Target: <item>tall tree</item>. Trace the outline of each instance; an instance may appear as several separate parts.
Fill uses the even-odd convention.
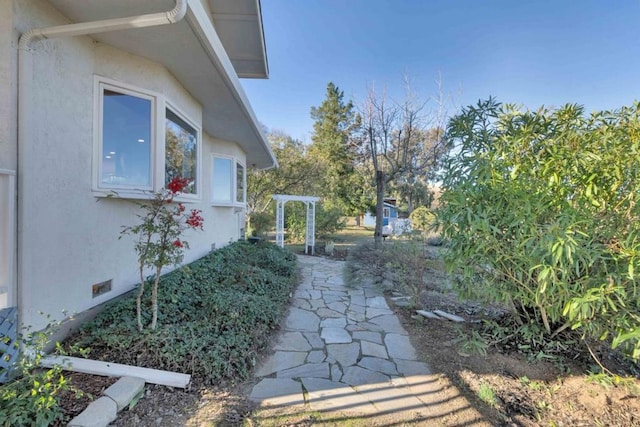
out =
[[[356,151],[352,143],[352,137],[358,126],[358,120],[352,101],[345,102],[343,93],[333,82],[327,84],[326,97],[320,106],[311,108],[311,117],[315,120],[312,138],[312,143],[309,149],[309,157],[322,170],[321,183],[321,194],[327,202],[342,209],[345,214],[358,214],[364,210],[364,203],[366,199],[363,195],[363,191],[366,187],[365,183],[355,169]]]
[[[301,142],[281,131],[269,131],[267,137],[279,164],[279,168],[267,170],[249,170],[247,176],[247,213],[250,218],[254,212],[259,213],[266,212],[272,201],[272,194],[304,194],[315,191],[318,174],[318,168],[307,158],[305,145]]]
[[[370,162],[375,175],[376,197],[376,215],[375,242],[378,247],[382,241],[383,203],[387,186],[391,183],[406,183],[410,185],[415,178],[428,176],[436,167],[438,161],[447,150],[447,146],[443,138],[443,132],[440,123],[442,117],[440,105],[435,110],[428,110],[425,102],[420,100],[412,90],[407,79],[405,79],[405,98],[399,102],[390,101],[384,89],[380,94],[371,87],[361,106],[360,111],[361,125],[359,143],[360,152],[364,159]]]

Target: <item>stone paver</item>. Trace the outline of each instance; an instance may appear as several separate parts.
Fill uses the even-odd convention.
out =
[[[427,365],[419,361],[405,329],[388,305],[380,290],[371,286],[355,289],[347,289],[342,278],[343,263],[316,257],[299,256],[299,261],[302,268],[302,281],[296,290],[281,334],[272,348],[274,353],[260,365],[255,374],[261,380],[254,387],[249,398],[264,405],[291,406],[305,404],[312,410],[373,414],[394,412],[426,416],[433,412],[429,401],[437,391],[437,384]]]
[[[277,405],[294,405],[304,403],[301,383],[290,379],[277,379],[265,378],[255,385],[249,397],[249,398],[255,401],[260,401],[264,406]]]

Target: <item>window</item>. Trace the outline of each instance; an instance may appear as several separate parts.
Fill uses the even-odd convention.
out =
[[[243,204],[245,203],[245,177],[244,166],[239,163],[236,163],[236,202]]]
[[[384,207],[383,210],[383,218],[389,218],[390,216],[390,208],[386,207]]]
[[[212,198],[213,202],[226,203],[232,203],[232,160],[228,158],[214,157],[213,161]]]
[[[212,203],[218,205],[240,206],[245,204],[246,194],[246,178],[245,167],[240,163],[231,157],[213,156],[213,168],[211,188],[212,188]]]
[[[137,94],[118,92],[104,87],[101,94],[102,100],[102,141],[100,177],[100,187],[131,187],[147,189],[151,188],[152,177],[151,173],[152,153],[151,146],[153,122],[152,112],[153,108],[153,99]]]
[[[96,78],[97,148],[95,172],[98,192],[105,193],[114,190],[122,197],[139,197],[142,191],[158,191],[177,175],[192,180],[190,185],[185,189],[183,197],[189,198],[198,197],[199,192],[200,136],[198,127],[175,108],[171,106],[163,96],[123,85],[100,78]]]
[[[165,130],[165,185],[176,177],[188,178],[192,181],[184,191],[184,193],[196,194],[197,162],[198,158],[197,153],[197,133],[195,129],[184,120],[179,117],[170,109],[166,109]]]

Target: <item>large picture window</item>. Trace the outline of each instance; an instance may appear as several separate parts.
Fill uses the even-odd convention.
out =
[[[102,93],[102,140],[100,181],[101,187],[131,187],[149,189],[152,184],[152,154],[151,145],[153,122],[153,100],[138,94],[125,93],[103,88]]]
[[[158,191],[175,177],[189,178],[190,182],[183,197],[188,198],[199,197],[200,133],[196,125],[167,102],[163,96],[105,80],[101,78],[96,78],[97,97],[96,164],[94,171],[97,186],[96,191],[100,194],[111,194],[114,190],[120,197],[138,197],[146,191]]]
[[[214,155],[212,165],[213,169],[211,186],[212,196],[212,204],[217,205],[244,206],[246,199],[246,178],[245,167],[234,158]]]

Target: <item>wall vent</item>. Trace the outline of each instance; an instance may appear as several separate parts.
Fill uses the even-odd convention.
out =
[[[109,279],[109,280],[99,283],[92,285],[92,297],[94,298],[101,295],[111,291],[112,287],[112,279]]]

